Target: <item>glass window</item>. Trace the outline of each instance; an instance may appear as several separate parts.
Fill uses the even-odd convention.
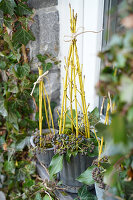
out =
[[[103,23],[103,27],[104,31],[103,29],[102,42],[102,50],[104,50],[104,49],[110,40],[112,35],[117,32],[119,32],[121,28],[120,21],[118,15],[118,6],[121,1],[122,3],[122,0],[105,0],[104,3],[104,8]],[[106,113],[107,101],[105,100],[102,112],[103,115],[107,114]],[[99,109],[101,109],[101,107],[103,99],[104,98],[100,97],[99,102]],[[103,66],[103,65],[101,62],[101,70]]]

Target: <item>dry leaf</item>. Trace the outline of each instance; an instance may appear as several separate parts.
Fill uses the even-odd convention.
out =
[[[3,147],[4,151],[7,151],[7,144],[5,143],[4,142]]]
[[[133,14],[130,14],[130,15],[124,18],[121,22],[122,25],[127,28],[133,28]]]

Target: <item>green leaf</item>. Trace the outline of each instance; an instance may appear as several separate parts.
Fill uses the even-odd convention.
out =
[[[0,68],[1,70],[5,70],[6,66],[6,62],[4,61],[0,61]]]
[[[11,29],[13,21],[14,20],[10,18],[5,16],[4,18],[4,22],[5,26]]]
[[[46,194],[43,199],[44,200],[54,200],[50,195],[50,197]]]
[[[94,126],[100,119],[99,109],[97,107],[95,108],[94,109],[90,114],[89,112],[89,121],[92,126]]]
[[[15,166],[14,161],[5,161],[4,165],[4,169],[6,172],[14,174],[15,172]]]
[[[27,15],[31,15],[33,12],[32,11],[26,4],[19,2],[16,9],[15,10],[16,14],[20,16]]]
[[[10,82],[8,83],[10,83],[8,88],[8,92],[14,93],[14,94],[18,93],[19,90],[16,84],[12,81]]]
[[[4,117],[6,117],[8,114],[4,104],[4,99],[0,94],[0,114]]]
[[[8,43],[9,47],[12,51],[15,56],[16,56],[16,53],[14,48],[10,37],[7,32],[4,34],[4,40]]]
[[[127,118],[129,122],[133,122],[133,106],[128,110],[127,117]]]
[[[22,78],[25,76],[28,76],[30,72],[30,67],[26,62],[25,65],[24,63],[21,67],[20,64],[17,70],[19,77]]]
[[[18,43],[23,44],[26,46],[30,40],[34,41],[35,39],[35,38],[32,33],[31,31],[27,31],[23,28],[19,28],[17,31],[17,32],[14,33],[13,38],[14,43]]]
[[[48,57],[45,55],[38,54],[37,57],[39,61],[43,63],[44,61],[45,63],[45,61]]]
[[[107,169],[112,165],[110,163],[106,162],[99,162],[100,166],[101,166],[105,169]]]
[[[42,200],[42,198],[40,194],[41,193],[37,193],[34,200]]]
[[[52,66],[52,62],[51,64],[50,62],[46,64],[46,71],[50,69]]]
[[[7,120],[16,130],[19,130],[18,123],[18,118],[16,114],[17,113],[9,112]]]
[[[23,183],[23,187],[28,187],[28,188],[34,185],[35,185],[35,181],[31,179],[26,179],[24,185]]]
[[[81,174],[76,180],[77,180],[82,183],[89,185],[94,184],[94,181],[92,177],[92,172],[95,167],[96,166],[92,166],[88,167],[86,171]]]
[[[70,162],[70,159],[72,155],[72,152],[68,149],[66,153],[66,158],[67,162]]]
[[[14,9],[16,6],[16,2],[15,4],[14,0],[2,0],[0,4],[0,10],[1,10],[5,13],[3,14],[8,14],[12,16],[14,13]]]
[[[92,151],[94,152],[90,152],[88,149],[88,154],[86,154],[90,157],[97,157],[99,152],[98,150],[98,146],[95,146],[94,150]]]
[[[126,62],[126,58],[124,57],[123,53],[120,53],[120,51],[117,55],[117,62],[115,66],[118,67],[122,68],[125,67]]]
[[[20,151],[24,149],[26,145],[30,144],[30,137],[26,136],[28,137],[25,138],[20,142],[16,145],[16,150]]]
[[[66,119],[65,128],[71,128],[71,119],[70,121],[71,117],[71,111],[69,110],[66,112],[67,116],[66,114]],[[74,109],[73,108],[72,114],[73,112],[73,119],[76,117],[76,113]],[[76,119],[75,118],[74,123],[76,123]]]
[[[113,137],[114,143],[122,143],[120,142],[126,143],[127,141],[126,133],[127,135],[125,124],[124,118],[120,115],[116,115],[112,118],[112,122],[110,126],[110,129]]]
[[[18,21],[21,22],[22,26],[27,30],[29,22],[33,22],[34,21],[30,18],[26,17],[19,17]]]
[[[54,155],[50,164],[49,169],[50,176],[52,179],[53,175],[54,175],[61,171],[63,167],[63,155],[59,156],[61,155],[57,154],[55,155]]]
[[[98,198],[96,196],[89,192],[86,186],[81,187],[78,191],[78,196],[80,199],[81,200],[95,200]]]
[[[124,102],[126,102],[130,104],[132,104],[133,102],[133,80],[127,76],[122,76],[121,80],[120,95],[120,100]]]

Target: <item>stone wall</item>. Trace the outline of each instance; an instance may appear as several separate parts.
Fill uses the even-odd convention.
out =
[[[36,55],[40,53],[42,54],[47,53],[49,53],[58,58],[59,48],[59,16],[58,9],[57,11],[56,7],[58,4],[58,0],[29,0],[28,3],[30,7],[35,9],[34,23],[33,24],[31,28],[33,33],[36,38],[37,39],[29,44],[30,52],[30,58],[32,61],[32,69],[37,72],[37,68],[39,64]],[[48,75],[49,81],[45,81],[45,85],[48,93],[51,97],[51,101],[52,101],[56,102],[58,107],[60,100],[60,71],[59,66],[56,65],[51,68],[49,73]],[[55,118],[55,122],[57,126],[57,121]],[[57,116],[56,114],[53,115]]]

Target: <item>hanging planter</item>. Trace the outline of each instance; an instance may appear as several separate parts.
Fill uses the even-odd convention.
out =
[[[82,173],[90,166],[98,154],[98,147],[97,140],[94,138],[86,138],[83,136],[79,135],[77,139],[74,134],[64,134],[58,135],[59,134],[55,135],[53,139],[53,143],[55,151],[55,155],[53,158],[49,168],[50,175],[52,176],[57,173],[60,172],[60,181],[62,182],[63,186],[66,190],[67,191],[73,193],[77,193],[79,188],[79,187],[83,186],[81,185],[83,184],[76,180],[79,176]]]
[[[35,135],[31,137],[30,141],[33,148],[35,148],[36,157],[39,162],[40,163],[44,164],[47,167],[49,167],[49,165],[53,156],[54,156],[54,148],[51,142],[54,135],[54,133],[52,129],[51,128],[51,133],[49,129],[43,129],[42,132],[42,146],[40,149],[40,144],[39,140],[40,136],[39,137],[39,132],[35,132],[37,133]],[[55,134],[58,134],[58,130],[55,130]]]
[[[63,160],[63,168],[61,172],[60,173],[60,180],[61,180],[63,185],[66,189],[69,192],[73,193],[77,193],[79,188],[83,185],[83,184],[76,180],[77,177],[91,165],[94,158],[93,157],[89,157],[85,155],[79,153],[75,156],[73,156],[70,158],[70,162],[67,161],[65,157]]]
[[[99,114],[98,109],[94,109],[91,114],[88,111],[88,107],[86,103],[84,87],[84,80],[82,76],[82,67],[79,62],[78,52],[76,43],[77,41],[76,37],[78,36],[76,29],[77,18],[77,14],[75,15],[73,9],[72,11],[70,5],[70,23],[72,38],[66,42],[70,42],[70,46],[68,56],[65,61],[66,65],[65,68],[64,89],[62,99],[61,113],[59,115],[59,134],[55,136],[53,140],[54,144],[55,151],[55,155],[52,159],[49,169],[49,171],[51,178],[60,171],[60,179],[68,192],[77,192],[78,189],[82,184],[75,179],[92,164],[93,159],[98,156],[98,146],[99,142],[95,132],[93,130],[95,125],[99,119]],[[98,117],[96,116],[98,112]]]

